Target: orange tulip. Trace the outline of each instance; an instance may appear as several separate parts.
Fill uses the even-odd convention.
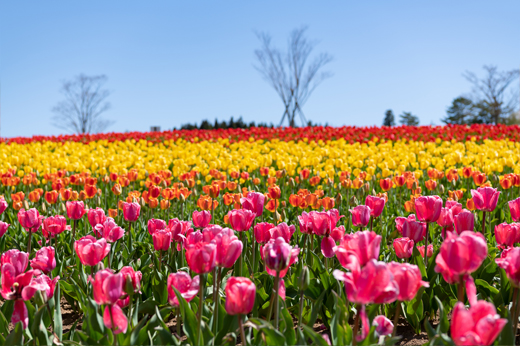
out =
[[[471,211],[475,210],[476,208],[474,202],[472,198],[471,198],[467,200],[466,204],[466,208]]]
[[[230,191],[234,191],[237,187],[237,183],[233,181],[229,181],[227,184],[227,189]]]
[[[150,197],[155,199],[158,198],[161,194],[161,188],[158,186],[151,186],[149,189],[149,195]]]
[[[409,212],[415,212],[415,202],[413,201],[406,201],[404,205],[406,211]]]
[[[462,171],[462,174],[464,178],[468,178],[472,177],[473,172],[472,167],[464,167]]]
[[[276,184],[277,178],[275,177],[269,177],[267,180],[268,187],[269,186],[271,186]]]
[[[45,194],[45,200],[50,204],[54,204],[57,202],[58,198],[58,192],[54,190],[50,191],[47,191]],[[69,200],[71,195],[70,190],[68,194],[69,196]],[[68,191],[69,190],[64,190],[64,191]],[[62,197],[62,199],[66,200]]]
[[[28,196],[29,200],[34,203],[38,202],[41,196],[39,192],[35,190],[33,191],[31,191]]]
[[[387,179],[380,179],[379,184],[382,190],[386,192],[387,191],[388,191],[392,188],[393,184],[392,180],[389,178],[385,178]]]
[[[464,192],[461,190],[456,190],[452,191],[448,191],[449,197],[449,198],[454,199],[458,201],[458,200],[462,199]]]
[[[160,208],[163,210],[168,209],[170,206],[170,201],[166,199],[162,199],[160,202]]]
[[[84,190],[85,194],[88,199],[92,198],[96,195],[98,191],[96,186],[94,185],[85,185],[85,189]]]
[[[272,199],[268,201],[268,202],[265,206],[265,208],[271,212],[275,212],[275,211],[279,206],[279,201],[275,199]]]
[[[215,198],[219,196],[220,192],[220,188],[218,184],[213,184],[209,186],[208,191],[208,195],[213,198]]]
[[[78,200],[79,196],[79,193],[78,192],[74,190],[73,192],[72,190],[72,195],[71,200],[75,201]]]
[[[108,213],[109,217],[113,218],[117,217],[118,214],[118,210],[116,209],[108,209]]]
[[[310,174],[310,170],[308,169],[302,169],[304,170],[300,171],[300,174],[299,174],[302,180],[305,180],[309,178]]]
[[[500,180],[499,182],[501,186],[504,190],[506,190],[512,187],[513,185],[512,181],[506,177],[505,177],[501,179]]]
[[[456,181],[458,181],[459,178],[457,169],[453,169],[449,171],[446,177],[449,182]]]
[[[293,207],[297,207],[302,203],[303,199],[301,196],[297,195],[291,194],[289,198],[289,202]]]
[[[431,179],[425,182],[425,186],[428,190],[432,191],[433,190],[437,187],[437,182],[435,180],[431,180]]]
[[[268,176],[269,174],[269,167],[263,167],[261,168],[260,169],[260,174],[263,176]]]
[[[320,201],[322,202],[321,205],[327,210],[334,208],[335,202],[335,201],[333,198],[329,197],[325,197]]]
[[[342,187],[346,188],[350,188],[352,184],[352,181],[350,179],[346,178],[347,179],[341,180],[341,183]]]
[[[321,180],[322,179],[318,176],[313,176],[315,177],[310,178],[309,182],[311,186],[315,186],[319,184]]]
[[[404,175],[398,175],[393,178],[393,182],[397,185],[395,186],[401,187],[405,184],[406,180],[406,179]]]
[[[83,201],[87,199],[87,195],[85,191],[83,190],[81,190],[79,194],[79,198],[82,202]]]
[[[364,185],[363,180],[358,177],[356,178],[352,181],[352,186],[354,189],[358,189]]]
[[[111,189],[114,194],[118,196],[121,195],[122,191],[122,188],[120,184],[116,183],[112,188],[113,189]]]
[[[475,184],[480,187],[481,186],[484,184],[487,178],[485,174],[483,173],[475,172],[473,175],[473,179]]]
[[[253,180],[253,184],[256,186],[258,186],[261,182],[262,181],[258,178],[254,178]]]
[[[23,205],[23,202],[19,201],[13,201],[13,209],[17,211],[21,209]]]
[[[281,196],[281,191],[279,186],[275,185],[268,187],[269,197],[273,199],[279,199]]]
[[[153,209],[155,209],[159,204],[159,203],[158,199],[154,198],[150,198],[148,202],[149,207]]]

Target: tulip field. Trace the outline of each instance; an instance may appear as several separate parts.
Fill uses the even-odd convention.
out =
[[[220,130],[181,130],[147,133],[125,133],[0,139],[0,345],[397,345],[406,343],[440,345],[515,345],[520,312],[520,126],[490,125],[452,126],[368,127],[259,128]]]

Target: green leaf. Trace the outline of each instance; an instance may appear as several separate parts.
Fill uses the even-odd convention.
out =
[[[196,317],[191,308],[184,298],[181,295],[175,287],[173,287],[175,293],[177,297],[180,304],[182,316],[183,316],[183,329],[185,333],[190,340],[193,345],[196,345],[198,342],[198,322]],[[200,341],[204,344],[203,340]]]
[[[312,327],[314,324],[317,318],[319,312],[323,303],[323,299],[326,293],[325,289],[321,294],[316,301],[314,301],[312,305],[311,316],[307,324],[307,326]]]
[[[18,322],[13,330],[6,339],[4,344],[7,345],[20,345],[22,344],[23,330],[22,326],[22,322]]]
[[[295,332],[292,318],[290,314],[286,308],[285,308],[281,310],[281,316],[283,320],[285,323],[285,329],[284,334],[288,345],[292,345],[296,343],[296,334]]]
[[[504,309],[505,311],[506,316],[507,320],[507,323],[502,330],[498,338],[498,344],[501,345],[515,345],[515,340],[510,312],[508,309]]]
[[[61,283],[59,280],[58,282],[55,289],[54,298],[55,304],[53,329],[59,340],[62,341],[63,337],[63,333],[62,316],[60,303],[61,299],[61,295],[60,288]]]
[[[435,297],[437,304],[439,308],[439,319],[440,321],[437,328],[437,333],[439,334],[448,332],[450,325],[447,316],[445,312],[444,307],[441,301],[438,297]]]
[[[325,339],[319,334],[315,332],[312,328],[306,325],[302,325],[304,333],[306,337],[312,340],[312,344],[313,344],[321,346],[329,346]]]

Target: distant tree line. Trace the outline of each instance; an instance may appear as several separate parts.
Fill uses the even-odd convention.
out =
[[[276,126],[271,122],[270,124],[264,123],[260,123],[256,124],[254,121],[249,123],[244,122],[241,115],[235,122],[234,117],[231,117],[229,121],[220,121],[219,122],[217,118],[213,123],[207,120],[203,120],[198,126],[197,123],[190,124],[192,123],[183,124],[179,129],[186,130],[193,130],[197,129],[201,130],[224,129],[247,129],[253,127],[259,127],[272,128]],[[308,121],[307,126],[311,127],[316,126],[320,126],[319,124]],[[329,126],[326,123],[325,126]]]

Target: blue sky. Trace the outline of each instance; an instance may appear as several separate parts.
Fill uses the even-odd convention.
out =
[[[520,1],[288,1],[120,1],[73,1],[44,1],[3,1],[0,5],[0,33],[1,133],[3,137],[59,134],[64,132],[51,124],[52,108],[61,98],[59,91],[61,81],[82,73],[93,75],[107,74],[112,108],[104,116],[115,121],[110,131],[148,130],[153,124],[166,129],[188,122],[242,117],[247,121],[279,122],[284,108],[275,93],[254,68],[254,51],[259,45],[253,30],[270,32],[279,46],[284,46],[290,30],[303,25],[309,25],[308,36],[321,41],[315,50],[333,54],[334,60],[327,68],[335,75],[319,86],[303,109],[309,120],[334,125],[380,125],[387,108],[397,114],[407,110],[419,116],[421,124],[439,124],[453,98],[470,91],[470,86],[461,74],[467,70],[481,73],[483,64],[495,64],[502,70],[518,68],[520,64]]]

